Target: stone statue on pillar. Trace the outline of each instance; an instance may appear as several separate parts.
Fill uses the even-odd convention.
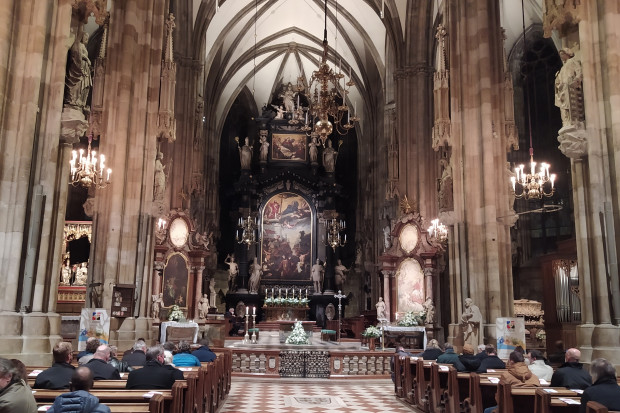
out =
[[[465,298],[465,309],[461,316],[461,324],[464,334],[464,343],[468,343],[475,347],[483,343],[483,338],[481,333],[481,329],[483,321],[481,313],[478,306],[476,306],[471,298]]]
[[[335,281],[336,290],[342,290],[345,282],[346,282],[346,275],[349,270],[342,263],[340,259],[337,260],[337,265],[334,267]]]
[[[326,172],[331,173],[335,172],[335,168],[338,152],[332,146],[331,140],[327,139],[327,147],[323,151],[322,159],[324,168]]]
[[[452,211],[454,208],[453,183],[452,168],[449,161],[445,159],[441,159],[440,162],[443,168],[440,182],[439,195],[439,211],[442,212]]]
[[[234,255],[228,254],[224,262],[229,266],[228,273],[229,271],[228,284],[228,288],[229,292],[236,291],[237,287],[236,283],[236,279],[239,272],[239,268],[237,262],[236,264]]]
[[[64,105],[84,111],[84,113],[88,113],[87,100],[92,84],[92,75],[91,62],[88,56],[86,45],[89,39],[89,34],[83,31],[75,40],[69,51],[67,70],[65,80],[65,90],[63,102]]]
[[[555,82],[555,105],[560,108],[563,128],[567,127],[574,126],[584,121],[583,92],[582,80],[583,76],[581,62],[570,48],[564,48],[558,51],[563,62],[562,68],[557,72]]]
[[[377,320],[383,320],[387,319],[386,308],[386,303],[384,302],[382,297],[379,297],[379,299],[375,306],[376,308],[377,316]]]
[[[198,307],[199,313],[199,319],[206,319],[206,315],[208,314],[209,310],[209,299],[207,294],[203,294],[203,295],[199,301]]]
[[[158,151],[156,157],[155,166],[154,181],[153,200],[161,202],[163,201],[166,187],[166,182],[165,167],[162,162],[163,157],[163,153],[160,151]]]
[[[254,294],[258,293],[258,291],[260,284],[260,280],[263,272],[261,264],[259,262],[257,256],[253,261],[253,262],[250,266],[250,277],[248,285],[250,294]]]
[[[426,314],[425,319],[426,324],[434,324],[435,320],[435,307],[434,305],[431,297],[428,297],[423,305]]]
[[[324,267],[321,263],[320,265],[320,261],[317,257],[316,263],[312,266],[311,271],[311,277],[313,282],[314,290],[314,294],[320,294],[322,291],[322,287],[324,275]]]
[[[152,295],[152,299],[153,303],[152,308],[152,318],[155,320],[159,320],[160,309],[163,304],[163,295],[164,294],[160,293],[158,294]]]
[[[238,148],[240,156],[241,170],[250,170],[251,168],[252,153],[253,147],[249,145],[249,138],[246,136],[243,147],[239,145],[239,139],[237,136],[236,140],[238,144]]]

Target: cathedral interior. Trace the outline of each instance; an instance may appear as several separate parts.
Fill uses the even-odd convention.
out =
[[[616,130],[620,138],[620,84],[614,80],[620,61],[620,3],[614,0],[65,0],[5,0],[0,3],[0,213],[0,355],[34,365],[50,364],[53,345],[61,340],[78,342],[83,309],[103,309],[109,320],[108,342],[128,349],[139,336],[155,344],[161,324],[178,309],[184,318],[207,326],[231,308],[240,312],[258,309],[258,322],[302,318],[326,329],[333,319],[394,323],[412,315],[424,315],[427,333],[456,345],[495,343],[497,318],[524,316],[529,346],[551,351],[556,340],[581,348],[584,363],[602,356],[620,366],[620,294],[618,260],[620,249],[620,160],[616,162]],[[474,303],[482,319],[473,333],[465,327],[464,316]]]

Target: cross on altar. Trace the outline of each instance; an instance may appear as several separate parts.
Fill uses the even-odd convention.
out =
[[[341,302],[342,298],[346,298],[346,296],[342,294],[342,290],[339,290],[337,294],[333,296],[339,300],[338,311],[338,330],[337,339],[338,343],[340,343],[341,333],[341,327],[342,307]]]

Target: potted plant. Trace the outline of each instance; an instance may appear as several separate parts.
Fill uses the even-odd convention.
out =
[[[362,334],[362,336],[367,337],[368,341],[369,350],[374,351],[376,347],[376,339],[380,337],[381,337],[381,330],[378,328],[374,326],[370,326],[366,328]]]

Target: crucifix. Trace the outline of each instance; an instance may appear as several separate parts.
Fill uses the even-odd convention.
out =
[[[342,294],[342,290],[339,290],[337,294],[333,296],[339,300],[338,311],[338,332],[337,337],[338,343],[340,343],[341,333],[341,324],[342,310],[342,306],[341,302],[342,298],[346,298],[346,296]]]

